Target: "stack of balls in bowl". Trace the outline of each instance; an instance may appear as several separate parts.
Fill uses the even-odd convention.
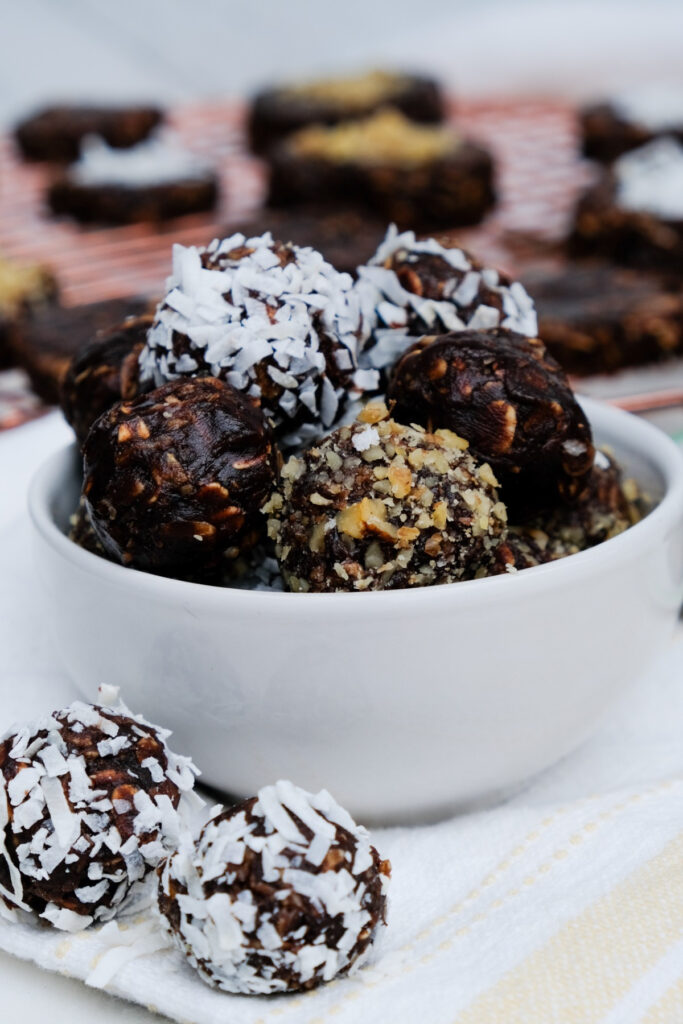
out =
[[[172,275],[154,317],[129,321],[77,355],[63,385],[63,408],[84,452],[83,493],[71,536],[80,544],[124,566],[186,580],[311,592],[368,591],[440,584],[517,571],[577,552],[622,532],[640,517],[645,501],[608,454],[595,450],[590,426],[561,369],[538,338],[534,303],[520,283],[481,263],[447,239],[417,237],[391,228],[373,258],[352,277],[333,268],[316,250],[274,240],[269,233],[250,239],[239,233],[201,248],[174,247]]]
[[[0,740],[0,914],[6,918],[76,933],[134,909],[136,914],[151,906],[155,922],[208,984],[229,993],[266,994],[310,989],[358,967],[366,958],[378,926],[384,922],[390,866],[371,845],[368,834],[325,790],[313,795],[285,780],[261,789],[256,796],[229,808],[216,807],[195,827],[203,802],[193,790],[197,770],[190,759],[176,755],[166,744],[170,733],[133,714],[120,700],[115,687],[101,687],[98,704],[78,702],[35,721],[14,726]]]

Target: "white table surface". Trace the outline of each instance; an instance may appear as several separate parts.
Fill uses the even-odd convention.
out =
[[[576,0],[571,5],[557,2],[482,0],[477,5],[461,0],[359,0],[322,4],[317,0],[264,0],[250,5],[229,0],[89,0],[0,0],[0,124],[9,124],[32,105],[60,98],[146,99],[167,103],[245,92],[267,80],[316,73],[338,67],[391,64],[431,71],[462,91],[488,93],[505,88],[521,93],[535,90],[583,96],[654,77],[681,80],[680,41],[683,36],[683,6],[676,0],[651,0],[647,6],[626,0]],[[148,1024],[159,1017],[0,953],[1,1021],[25,1024],[133,1024]],[[26,449],[27,475],[30,463],[30,425],[15,440]],[[19,713],[31,704],[31,693],[11,694]]]

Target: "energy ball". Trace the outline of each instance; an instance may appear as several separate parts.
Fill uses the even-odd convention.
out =
[[[74,430],[80,447],[84,445],[89,430],[95,420],[117,402],[123,400],[129,401],[137,396],[140,388],[138,359],[145,342],[147,331],[152,323],[152,316],[142,316],[128,319],[123,323],[105,332],[85,348],[75,355],[70,363],[61,387],[61,404],[65,417]]]
[[[285,584],[292,591],[354,591],[394,589],[452,582],[486,574],[506,528],[506,510],[496,492],[497,482],[489,466],[475,461],[467,451],[468,443],[447,429],[430,433],[417,426],[408,427],[389,419],[384,405],[370,404],[361,415],[363,421],[341,428],[299,457],[292,456],[281,470],[280,489],[264,508]]]
[[[93,705],[77,702],[34,723],[13,727],[0,744],[0,898],[10,917],[16,908],[36,914],[59,929],[74,932],[113,917],[134,883],[154,869],[179,840],[181,817],[179,806],[193,788],[196,771],[190,760],[171,753],[165,741],[170,734],[133,714],[117,698],[118,690],[105,686],[99,691],[103,704]]]
[[[366,954],[379,924],[385,922],[386,894],[390,868],[370,843],[367,831],[353,821],[325,790],[313,795],[288,782],[282,781],[259,790],[258,795],[228,810],[217,809],[195,843],[186,839],[159,871],[158,904],[163,925],[206,983],[228,992],[259,995],[311,989],[359,965]]]
[[[273,240],[269,233],[250,239],[239,233],[222,240],[215,239],[205,250],[174,245],[173,272],[167,283],[169,291],[159,307],[140,360],[143,380],[153,380],[157,386],[171,379],[205,373],[222,379],[260,403],[265,416],[273,420],[278,438],[295,445],[318,435],[340,418],[351,390],[358,394],[377,385],[377,374],[357,367],[362,332],[358,298],[349,275],[339,273],[315,250]]]
[[[541,340],[501,328],[491,330],[457,331],[437,337],[425,337],[405,353],[397,365],[388,390],[388,400],[395,402],[394,415],[402,421],[452,430],[469,440],[473,455],[488,461],[501,484],[504,501],[534,507],[554,494],[571,501],[582,492],[593,464],[594,450],[590,426],[573,393],[559,364],[548,354]]]
[[[614,457],[599,449],[595,455],[595,461],[584,488],[577,501],[571,505],[561,504],[548,508],[510,528],[509,539],[519,538],[522,544],[532,541],[542,554],[542,561],[550,561],[583,551],[618,535],[639,521],[648,511],[650,504],[633,479],[625,478]]]
[[[125,565],[159,574],[191,579],[211,579],[258,540],[264,531],[259,510],[273,488],[276,459],[269,429],[259,409],[230,385],[214,378],[199,378],[173,382],[128,402],[119,402],[93,424],[85,444],[83,493],[92,525],[107,555]]]
[[[416,337],[459,330],[503,327],[528,335],[537,334],[537,320],[533,301],[520,283],[492,268],[484,267],[471,255],[458,247],[447,237],[418,240],[413,232],[398,233],[393,225],[372,259],[358,270],[359,279],[356,286],[360,298],[366,332],[372,336],[363,357],[369,366],[382,370],[390,368]]]

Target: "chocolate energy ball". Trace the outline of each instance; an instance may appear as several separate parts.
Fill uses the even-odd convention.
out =
[[[448,127],[416,124],[392,108],[384,108],[366,119],[343,122],[333,126],[312,125],[289,136],[269,153],[270,173],[268,199],[269,205],[289,207],[301,203],[319,202],[335,208],[340,202],[352,203],[395,222],[401,227],[425,231],[478,224],[495,203],[494,164],[488,149],[455,135]]]
[[[96,419],[120,400],[130,401],[140,393],[139,357],[145,343],[147,332],[153,322],[151,314],[127,319],[121,324],[105,332],[83,350],[76,354],[70,363],[61,386],[61,406],[66,419],[75,431],[79,445],[83,447],[90,428]]]
[[[379,925],[385,921],[386,887],[390,873],[389,861],[381,861],[367,834],[325,790],[313,795],[285,780],[259,790],[258,795],[228,810],[217,809],[194,844],[187,838],[159,871],[158,904],[163,925],[206,983],[227,992],[260,995],[311,989],[360,965]]]
[[[128,402],[119,402],[93,423],[85,444],[83,493],[93,527],[107,554],[122,564],[158,574],[191,579],[209,579],[220,574],[228,562],[253,546],[264,532],[259,510],[273,487],[276,459],[268,426],[258,408],[228,384],[212,377],[172,382]]]
[[[210,210],[216,205],[219,193],[217,176],[212,168],[193,154],[178,149],[160,139],[150,139],[130,149],[111,149],[99,139],[90,138],[83,144],[81,157],[50,185],[47,192],[47,204],[55,215],[67,214],[84,223],[95,222],[117,224],[144,222],[155,223],[178,216]]]
[[[418,423],[430,429],[442,426],[467,438],[474,456],[489,461],[501,484],[504,501],[536,507],[550,493],[571,501],[581,493],[593,464],[594,450],[590,426],[575,398],[560,365],[549,356],[541,340],[501,328],[487,331],[459,331],[436,337],[427,336],[406,352],[397,365],[388,390],[388,400],[394,402],[393,414],[403,422]]]
[[[555,504],[511,526],[509,536],[512,541],[517,538],[524,542],[533,542],[541,552],[545,562],[585,550],[618,535],[642,519],[649,510],[649,502],[634,480],[625,478],[614,458],[608,452],[597,450],[595,460],[582,493],[573,505]]]
[[[240,234],[212,242],[207,249],[174,247],[172,276],[140,359],[143,382],[151,379],[158,385],[171,379],[204,373],[219,377],[260,403],[265,416],[273,420],[278,438],[294,446],[325,431],[342,415],[351,391],[357,396],[377,384],[377,373],[357,369],[362,330],[358,299],[349,276],[338,272],[315,250],[274,241],[269,233],[252,239]]]
[[[26,119],[15,127],[15,138],[23,155],[26,159],[65,162],[75,160],[78,156],[82,140],[89,135],[101,136],[111,147],[123,148],[130,147],[143,140],[162,121],[163,113],[158,108],[144,106],[122,107],[108,107],[63,105],[44,108]]]
[[[388,104],[401,111],[407,117],[416,122],[440,122],[444,116],[444,105],[437,82],[425,77],[382,71],[372,71],[357,75],[326,79],[265,90],[254,97],[248,117],[247,130],[251,149],[257,153],[266,153],[276,143],[293,132],[312,124],[334,124],[353,117],[366,116]]]
[[[588,189],[577,204],[574,223],[568,242],[570,252],[578,256],[599,256],[616,263],[643,269],[653,269],[681,277],[683,273],[683,143],[665,136],[621,156],[594,186]]]
[[[99,540],[92,525],[86,501],[81,494],[77,508],[70,518],[69,523],[69,539],[82,548],[101,557],[107,557],[106,553]]]
[[[622,368],[663,360],[683,353],[683,287],[666,284],[660,276],[608,265],[586,265],[572,263],[559,270],[540,270],[525,274],[524,283],[534,296],[539,318],[539,333],[549,351],[568,373],[579,375],[613,372]]]
[[[613,457],[606,451],[598,450],[585,487],[573,505],[559,503],[536,512],[532,516],[509,524],[507,538],[497,547],[494,574],[512,572],[557,560],[590,548],[621,533],[642,519],[650,509],[650,502],[633,479],[626,479]]]
[[[537,334],[537,321],[533,302],[522,285],[495,269],[482,266],[475,258],[446,238],[430,238],[418,240],[413,232],[398,233],[393,224],[373,258],[365,265],[358,268],[359,279],[355,287],[360,298],[365,328],[370,337],[362,359],[377,370],[388,370],[416,337],[465,329],[488,329],[501,326],[528,335]]]
[[[169,733],[132,714],[117,698],[118,690],[105,686],[99,691],[103,704],[93,705],[77,702],[38,721],[13,728],[0,742],[0,897],[7,908],[33,912],[60,929],[74,932],[113,917],[135,882],[143,878],[176,845],[181,827],[180,800],[192,790],[196,771],[190,761],[171,752],[166,743]]]
[[[281,469],[280,489],[264,508],[285,583],[290,590],[312,592],[382,590],[446,583],[487,574],[496,547],[505,534],[507,512],[496,491],[497,482],[489,466],[475,461],[467,452],[468,443],[446,429],[431,434],[418,427],[408,427],[389,419],[385,405],[372,403],[361,413],[361,421],[338,429],[317,446],[290,460]]]
[[[582,109],[579,114],[583,154],[590,158],[609,163],[628,151],[642,146],[663,135],[675,136],[683,143],[683,90],[679,88],[640,85],[637,89],[602,102],[590,104]]]

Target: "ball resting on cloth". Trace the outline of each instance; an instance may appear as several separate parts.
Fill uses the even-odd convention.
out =
[[[172,753],[165,740],[171,734],[145,721],[119,701],[117,689],[103,686],[100,691],[101,704],[74,703],[35,722],[14,727],[0,744],[0,897],[5,914],[19,909],[35,913],[61,930],[78,931],[97,921],[106,921],[115,915],[135,882],[145,877],[178,842],[181,825],[181,799],[187,803],[197,772],[190,760]]]
[[[313,795],[286,781],[261,789],[257,795],[226,811],[218,808],[195,842],[185,835],[180,847],[159,869],[158,905],[163,925],[206,983],[231,993],[265,994],[314,988],[359,964],[385,915],[389,863],[380,859],[367,834],[325,790]]]

